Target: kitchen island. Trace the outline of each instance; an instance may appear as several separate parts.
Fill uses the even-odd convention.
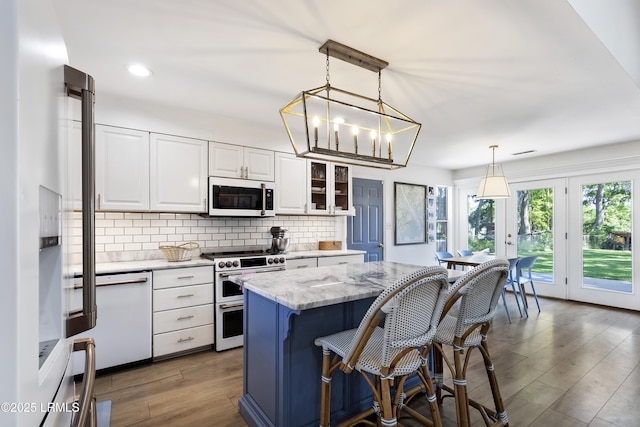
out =
[[[244,287],[244,379],[243,394],[239,401],[239,411],[250,426],[302,427],[319,425],[320,408],[320,380],[322,361],[322,350],[314,345],[315,338],[356,327],[375,298],[383,289],[402,277],[422,267],[420,266],[381,261],[369,263],[350,264],[266,273],[234,276],[231,280]],[[371,392],[360,375],[336,375],[332,382],[331,413],[332,425],[371,406]]]

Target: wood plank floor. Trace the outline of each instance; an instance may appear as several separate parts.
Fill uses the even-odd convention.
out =
[[[531,318],[519,318],[515,303],[510,307],[513,323],[509,325],[503,308],[499,307],[489,338],[491,351],[511,426],[596,427],[615,426],[626,427],[640,425],[640,406],[637,401],[640,394],[640,312],[611,309],[599,306],[541,298],[542,311],[539,315],[532,306]],[[246,426],[238,411],[238,400],[242,391],[242,350],[235,349],[224,352],[203,352],[101,376],[96,381],[97,400],[112,400],[111,426]],[[468,376],[470,395],[477,400],[490,402],[491,396],[479,354],[474,354]],[[444,427],[455,426],[455,414],[451,398],[442,405]],[[473,412],[473,426],[483,426],[484,422]],[[416,426],[412,421],[402,419],[403,426]],[[412,403],[414,408],[421,408],[422,402]]]

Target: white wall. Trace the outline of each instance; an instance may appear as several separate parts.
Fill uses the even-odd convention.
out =
[[[293,153],[290,143],[278,112],[274,111],[272,116],[259,119],[248,117],[246,121],[239,122],[225,117],[215,117],[200,111],[182,109],[160,104],[151,104],[132,99],[114,96],[110,94],[100,92],[99,81],[96,81],[96,106],[95,117],[96,123],[194,138]],[[225,101],[212,98],[211,102],[223,102]]]
[[[585,149],[568,151],[551,155],[531,156],[520,159],[502,163],[505,175],[510,182],[514,182],[539,178],[547,178],[589,173],[604,172],[611,169],[632,169],[640,167],[640,141],[630,141],[604,145]],[[453,178],[457,185],[478,185],[480,178],[484,173],[484,166],[453,171]],[[488,164],[491,158],[488,156]]]

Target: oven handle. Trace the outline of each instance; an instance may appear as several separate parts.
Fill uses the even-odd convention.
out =
[[[252,273],[263,273],[281,271],[285,271],[287,267],[282,267],[280,268],[261,269],[259,270],[251,270]],[[219,273],[220,278],[221,277],[240,276],[243,274],[241,273],[228,273],[224,272],[226,273]]]
[[[239,308],[243,307],[244,303],[242,301],[241,303],[229,304],[220,304],[220,309],[224,310],[234,308]]]

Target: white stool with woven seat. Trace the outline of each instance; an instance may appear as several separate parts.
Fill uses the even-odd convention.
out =
[[[331,378],[338,369],[347,374],[357,371],[362,374],[373,394],[373,404],[371,409],[339,424],[344,426],[358,423],[377,412],[381,426],[397,426],[398,411],[405,411],[427,425],[442,426],[432,382],[427,365],[427,359],[432,339],[436,333],[436,326],[440,318],[449,286],[446,270],[441,266],[423,267],[390,285],[375,299],[357,329],[352,329],[316,339],[315,344],[322,347],[323,354],[320,426],[328,427],[330,422]],[[432,418],[431,420],[405,406],[403,386],[408,375],[417,374],[426,391]],[[384,326],[378,326],[384,319]],[[395,391],[392,397],[392,387]]]
[[[500,393],[494,368],[487,345],[487,335],[509,272],[508,260],[498,259],[481,264],[458,279],[452,286],[443,313],[443,317],[438,325],[436,335],[433,340],[435,373],[438,400],[441,404],[443,397],[453,396],[456,404],[457,425],[466,427],[470,426],[469,406],[479,410],[486,425],[491,426],[508,425],[508,419]],[[489,408],[469,398],[467,394],[467,383],[466,372],[472,350],[478,348],[483,358],[492,394],[495,407]],[[443,361],[450,370],[453,380],[453,387],[444,383],[443,368]],[[452,315],[449,311],[459,301],[458,315]],[[445,346],[452,347],[451,356],[445,350]],[[443,396],[443,392],[449,393]]]

